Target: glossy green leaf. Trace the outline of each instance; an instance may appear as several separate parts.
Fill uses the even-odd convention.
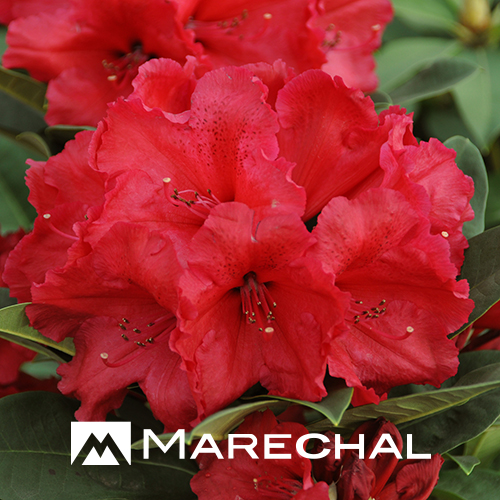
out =
[[[450,57],[460,50],[460,45],[456,40],[433,37],[409,37],[407,38],[398,38],[384,45],[375,55],[377,63],[377,74],[379,78],[379,90],[389,92],[401,85],[415,75],[418,71],[431,63],[436,59]]]
[[[460,365],[457,375],[444,382],[442,389],[437,390],[433,388],[425,387],[426,391],[419,394],[424,396],[442,392],[468,390],[475,393],[470,400],[464,398],[463,405],[459,402],[441,412],[426,416],[418,420],[398,425],[402,434],[408,433],[413,435],[413,448],[416,453],[445,453],[478,436],[493,424],[500,414],[500,390],[496,389],[481,393],[482,389],[489,384],[492,388],[500,379],[500,351],[476,351],[460,355]]]
[[[462,137],[452,137],[445,142],[445,146],[453,149],[457,152],[456,162],[458,166],[465,174],[470,176],[474,181],[474,195],[471,201],[471,205],[474,211],[475,216],[472,221],[467,221],[463,227],[463,233],[468,239],[483,232],[485,228],[485,213],[488,194],[488,178],[486,168],[482,156],[477,147],[472,144],[469,139]]]
[[[38,500],[163,500],[167,498],[187,500],[196,498],[190,489],[189,481],[197,471],[196,463],[188,459],[181,460],[171,453],[164,454],[159,450],[151,450],[149,460],[142,459],[142,452],[132,452],[132,465],[128,465],[122,457],[116,457],[120,466],[81,466],[84,456],[79,456],[71,466],[70,439],[70,423],[79,403],[59,395],[42,392],[14,394],[0,400],[0,499],[5,500],[19,500],[23,499]],[[98,449],[99,454],[105,450]]]
[[[6,339],[6,333],[9,337],[9,340],[13,340],[13,338],[22,339],[47,346],[67,354],[74,356],[75,352],[74,344],[72,339],[68,338],[58,343],[42,335],[36,330],[29,326],[29,321],[24,310],[27,304],[17,304],[0,310],[0,336]]]
[[[475,305],[474,309],[470,315],[467,323],[460,328],[454,335],[459,333],[488,311],[500,298],[500,227],[495,227],[474,237],[469,240],[469,247],[465,252],[465,259],[461,271],[460,278],[468,281],[470,288],[469,296],[474,301]]]
[[[288,405],[286,402],[275,399],[268,400],[249,403],[235,407],[224,409],[210,416],[199,424],[185,436],[185,442],[189,445],[195,440],[202,437],[205,434],[211,434],[216,441],[226,439],[229,432],[242,423],[245,417],[256,411],[262,411],[268,408],[283,411]],[[172,433],[168,433],[157,436],[159,440],[164,443],[168,442],[173,435]],[[132,449],[143,449],[143,439],[132,444]],[[151,442],[149,447],[158,447],[155,443]]]
[[[453,88],[456,84],[471,76],[477,69],[477,65],[466,60],[455,58],[436,59],[432,64],[423,69],[412,78],[389,93],[392,99],[396,103],[402,103],[425,99],[434,96],[439,95],[448,91]]]
[[[45,100],[46,84],[40,82],[23,74],[1,67],[0,68],[0,90],[38,111],[43,115],[45,112],[44,106]]]
[[[468,455],[460,455],[458,456],[447,454],[443,457],[451,460],[457,464],[460,468],[466,475],[470,475],[476,466],[480,464],[481,462],[477,457]]]
[[[449,470],[441,472],[439,481],[433,493],[437,498],[445,500],[449,498],[457,498],[465,500],[498,500],[500,489],[500,473],[495,471],[478,469],[476,468],[470,476],[465,476],[461,470]],[[447,492],[457,496],[454,497],[444,496]]]
[[[437,30],[445,32],[449,32],[453,30],[457,22],[455,13],[449,7],[445,1],[437,0],[393,0],[393,4],[396,16],[414,29],[420,30],[425,32]]]
[[[333,426],[337,426],[340,422],[343,415],[350,404],[353,393],[353,389],[346,386],[344,381],[335,380],[332,387],[328,389],[328,395],[321,402],[317,403],[276,396],[258,396],[257,399],[268,398],[289,402],[287,403],[303,406],[317,412],[322,418],[326,418]]]
[[[494,421],[500,413],[500,391],[496,390],[500,387],[500,352],[494,352],[491,357],[489,352],[484,351],[477,353],[469,353],[463,356],[458,376],[448,380],[440,390],[428,386],[415,388],[418,392],[391,398],[376,405],[372,404],[354,408],[346,411],[339,425],[341,429],[353,431],[364,422],[382,416],[398,425],[402,434],[408,433],[413,435],[413,448],[416,453],[428,453],[445,452],[460,444],[478,435]],[[309,427],[310,432],[320,432],[332,429],[331,425],[326,419]],[[477,407],[478,414],[472,417],[468,413]],[[458,427],[449,423],[458,421],[462,424]],[[459,417],[463,414],[467,415],[467,419]],[[489,360],[489,366],[481,366],[487,362]],[[465,404],[472,399],[471,405]],[[485,399],[480,398],[485,393]]]

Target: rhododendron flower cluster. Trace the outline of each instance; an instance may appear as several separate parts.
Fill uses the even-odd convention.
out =
[[[64,3],[59,0],[32,1],[28,0],[8,0],[0,5],[0,22],[10,22],[7,39],[9,47],[3,58],[3,65],[9,68],[26,68],[34,78],[49,83],[47,94],[49,104],[46,119],[49,124],[60,123],[95,126],[104,115],[107,103],[132,92],[131,82],[144,62],[157,57],[168,57],[181,63],[196,60],[198,77],[209,69],[225,66],[264,62],[271,63],[280,58],[298,72],[320,67],[332,75],[341,75],[347,83],[368,91],[374,90],[377,84],[372,53],[379,47],[384,27],[393,16],[389,0],[329,0],[215,1],[196,1],[132,0],[120,1],[72,0]]]
[[[223,455],[222,459],[208,453],[199,457],[200,472],[191,480],[191,487],[200,500],[218,499],[223,500],[232,500],[236,498],[255,499],[292,498],[311,500],[426,500],[436,484],[443,459],[437,454],[428,459],[408,459],[399,461],[395,454],[386,451],[377,453],[371,458],[378,442],[384,434],[388,435],[397,450],[401,453],[404,442],[397,428],[391,423],[383,419],[367,422],[358,428],[348,442],[350,446],[360,444],[360,435],[363,435],[364,443],[363,449],[365,458],[361,460],[359,450],[341,449],[336,459],[334,433],[326,433],[331,442],[318,446],[312,453],[317,455],[325,449],[331,449],[325,458],[316,458],[312,461],[299,455],[295,446],[298,439],[309,432],[303,425],[293,422],[279,423],[269,410],[263,413],[255,413],[246,418],[237,430],[238,434],[253,435],[257,438],[257,444],[252,450],[255,456],[251,457],[247,450],[233,450],[233,457],[228,456],[228,440],[223,441],[219,446]],[[264,459],[264,447],[261,443],[263,436],[271,433],[276,436],[284,434],[280,454],[289,455],[287,459]]]
[[[466,281],[456,281],[467,245],[461,225],[471,218],[472,181],[455,166],[454,153],[436,140],[418,143],[412,133],[412,118],[395,106],[377,116],[371,99],[318,69],[296,75],[282,62],[217,69],[197,79],[190,61],[184,67],[172,60],[156,59],[141,65],[132,95],[113,104],[95,132],[82,132],[58,155],[45,162],[32,162],[28,175],[31,201],[39,213],[33,232],[24,238],[10,255],[3,278],[19,301],[33,302],[26,308],[33,327],[56,341],[74,336],[77,356],[59,368],[61,392],[81,399],[78,419],[99,420],[122,403],[129,385],[138,381],[156,415],[168,430],[191,426],[235,400],[258,382],[274,395],[318,402],[326,393],[323,381],[327,372],[357,389],[356,401],[377,401],[394,386],[411,383],[438,385],[457,371],[457,348],[446,336],[464,324],[472,308]]]

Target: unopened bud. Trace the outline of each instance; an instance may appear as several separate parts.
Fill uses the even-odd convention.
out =
[[[463,0],[460,18],[462,24],[477,33],[485,31],[490,27],[491,21],[491,13],[488,0]]]

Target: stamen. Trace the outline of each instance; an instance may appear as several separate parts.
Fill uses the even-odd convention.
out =
[[[208,216],[212,208],[221,203],[221,202],[213,193],[210,189],[207,189],[208,196],[203,196],[194,190],[186,190],[180,191],[176,188],[173,189],[173,194],[170,194],[167,189],[168,183],[165,183],[164,191],[167,198],[170,201],[177,207],[183,205],[200,218],[206,219]]]
[[[111,353],[113,360],[110,359],[110,353],[101,353],[100,356],[106,366],[112,368],[120,367],[136,359],[144,350],[154,347],[153,344],[157,344],[169,340],[169,335],[176,326],[176,319],[173,315],[169,314],[158,318],[154,321],[147,324],[149,327],[147,335],[137,338],[133,342],[129,342],[129,337],[123,333],[119,334],[125,342],[117,344],[116,353]],[[139,335],[142,335],[142,330],[134,325],[131,325],[134,332]],[[118,323],[118,327],[123,330],[127,329],[122,323]],[[131,321],[126,318],[121,319],[129,324],[135,322],[135,320]]]
[[[256,324],[259,331],[263,333],[264,337],[269,337],[275,330],[270,327],[265,327],[265,322],[269,323],[275,319],[271,311],[271,305],[274,309],[277,305],[266,286],[258,282],[255,273],[251,272],[244,276],[244,285],[240,287],[240,293],[243,313],[246,317],[249,324]]]

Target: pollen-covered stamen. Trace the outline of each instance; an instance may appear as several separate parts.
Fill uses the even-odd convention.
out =
[[[257,281],[255,273],[251,272],[244,276],[244,285],[240,287],[240,292],[243,312],[246,316],[249,324],[256,323],[258,329],[270,335],[275,330],[271,328],[265,328],[265,322],[270,323],[275,319],[271,310],[277,306],[265,284],[262,284]]]
[[[132,361],[145,351],[149,349],[153,346],[169,340],[169,335],[176,326],[177,322],[175,317],[171,315],[165,315],[147,323],[143,321],[138,322],[129,320],[125,318],[120,318],[123,322],[118,322],[117,325],[123,343],[120,344],[114,352],[103,352],[100,356],[107,367],[114,368],[122,366]]]
[[[273,498],[282,499],[295,497],[299,491],[303,490],[303,485],[301,481],[289,478],[285,478],[282,476],[279,477],[268,475],[258,477],[253,480],[255,490],[263,495],[267,498]]]
[[[394,335],[387,333],[378,327],[376,320],[385,314],[388,308],[387,299],[383,299],[376,305],[370,308],[371,304],[368,305],[368,301],[351,301],[351,306],[349,310],[347,319],[359,330],[376,340],[381,337],[393,340],[403,340],[409,337],[415,331],[413,327],[409,326],[407,327],[405,332],[400,335]]]

